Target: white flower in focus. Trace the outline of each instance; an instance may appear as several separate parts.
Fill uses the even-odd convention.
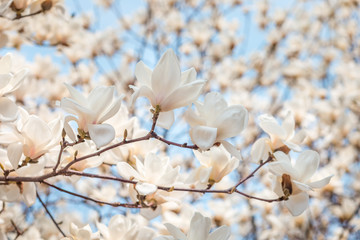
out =
[[[137,86],[130,86],[134,91],[132,98],[132,104],[139,97],[143,96],[149,99],[151,104],[153,107],[160,106],[159,125],[164,128],[169,129],[174,120],[174,114],[172,110],[186,106],[197,100],[205,83],[203,80],[196,80],[196,72],[194,68],[189,69],[181,73],[179,62],[173,50],[169,49],[163,55],[153,71],[141,61],[136,65],[135,74],[138,82]]]
[[[13,169],[17,169],[22,156],[24,155],[26,157],[25,161],[29,161],[36,160],[49,151],[58,144],[61,136],[62,126],[62,121],[59,119],[55,119],[48,123],[47,123],[38,117],[34,115],[30,115],[23,123],[18,123],[18,127],[17,132],[12,133],[18,138],[15,142],[8,145],[7,149],[7,153],[9,160],[12,165]]]
[[[194,112],[190,107],[185,114],[185,118],[191,127],[190,132],[191,141],[198,146],[202,150],[208,150],[216,143],[221,143],[231,154],[241,160],[240,152],[232,145],[223,139],[234,137],[237,135],[246,127],[248,120],[248,111],[242,106],[238,105],[228,106],[221,94],[216,92],[210,92],[205,97],[204,103],[195,102],[197,112]]]
[[[320,157],[318,153],[308,149],[300,154],[294,166],[292,166],[289,156],[281,151],[274,152],[274,155],[277,161],[269,163],[269,169],[276,177],[274,192],[280,197],[284,196],[289,199],[285,203],[285,205],[294,216],[297,216],[304,212],[308,206],[309,196],[307,192],[316,188],[321,188],[328,184],[332,176],[313,182],[309,181],[319,166]]]
[[[18,114],[18,109],[16,104],[8,98],[3,96],[14,91],[19,88],[29,70],[25,69],[21,69],[15,73],[12,73],[12,54],[8,54],[0,59],[0,121],[4,122],[7,121],[12,121],[16,119]]]
[[[115,130],[111,125],[102,123],[114,115],[120,108],[122,97],[114,97],[115,90],[115,86],[107,87],[98,87],[92,90],[89,95],[85,97],[73,87],[67,84],[66,85],[72,98],[63,98],[61,101],[61,107],[68,112],[75,115],[77,118],[70,116],[66,117],[64,127],[67,134],[74,142],[76,139],[75,135],[68,122],[73,120],[77,122],[80,136],[85,135],[84,137],[90,137],[92,141],[96,144],[97,148],[99,148],[111,142],[115,136]]]
[[[211,223],[210,218],[204,216],[197,211],[192,218],[190,225],[190,229],[186,235],[177,227],[169,223],[164,224],[169,232],[173,236],[161,236],[154,239],[155,240],[226,240],[230,238],[230,228],[227,226],[222,226],[218,228],[210,233]]]
[[[211,168],[211,171],[209,179],[209,183],[211,184],[219,182],[225,176],[235,169],[239,164],[239,159],[231,156],[222,146],[217,147],[213,147],[208,151],[204,152],[194,151],[195,156],[199,160],[201,165],[206,168]]]
[[[298,152],[301,151],[301,147],[299,145],[302,143],[306,136],[305,130],[300,130],[295,135],[295,122],[293,114],[289,112],[288,113],[281,126],[280,126],[275,118],[269,115],[265,114],[259,117],[259,124],[263,131],[265,131],[271,138],[261,138],[256,141],[253,145],[251,151],[251,157],[254,162],[258,162],[261,160],[265,160],[269,157],[269,153],[272,153],[279,150],[283,151],[287,154],[290,150],[290,149]]]
[[[126,162],[119,162],[117,165],[117,169],[120,175],[121,176],[126,179],[133,179],[139,181],[135,187],[131,184],[130,190],[130,194],[134,201],[136,199],[137,193],[141,195],[146,196],[146,200],[155,200],[157,204],[161,204],[169,200],[169,193],[165,191],[161,191],[157,192],[157,185],[165,187],[171,187],[175,184],[179,174],[179,166],[174,169],[171,165],[168,157],[161,158],[156,155],[150,152],[146,157],[143,164],[137,157],[136,160],[136,170]]]

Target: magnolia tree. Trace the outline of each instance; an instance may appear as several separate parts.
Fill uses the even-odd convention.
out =
[[[206,0],[126,2],[109,0],[85,1],[37,0],[1,0],[0,5],[0,187],[0,239],[187,239],[191,240],[260,239],[356,239],[360,237],[360,164],[360,59],[359,2],[355,0],[331,1],[270,1]]]

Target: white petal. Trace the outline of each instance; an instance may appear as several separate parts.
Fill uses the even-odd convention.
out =
[[[25,204],[29,207],[30,206],[34,204],[36,199],[36,188],[35,183],[29,182],[24,182],[23,185],[23,195]]]
[[[168,231],[175,239],[182,240],[187,240],[187,237],[186,236],[180,229],[169,223],[165,223],[164,225],[165,225]]]
[[[171,187],[175,182],[179,174],[180,168],[180,166],[175,167],[177,168],[171,168],[163,175],[161,176],[160,181],[156,183],[158,184],[167,187]]]
[[[14,170],[18,168],[18,165],[22,155],[22,152],[23,144],[19,142],[15,143],[13,143],[8,146],[7,149],[7,155],[10,162]]]
[[[197,145],[201,150],[207,150],[212,147],[216,140],[217,130],[216,128],[213,128],[205,126],[194,126],[190,131],[190,135],[193,143]]]
[[[308,206],[309,196],[306,192],[302,192],[300,193],[295,195],[291,195],[289,198],[289,200],[285,201],[285,205],[289,210],[293,216],[297,216],[304,212],[307,208]]]
[[[66,133],[66,134],[72,141],[76,141],[77,138],[74,132],[69,123],[71,121],[76,121],[77,123],[77,118],[76,118],[72,116],[66,116],[64,120],[64,129]]]
[[[100,116],[102,112],[106,109],[109,104],[112,103],[112,100],[114,96],[115,88],[114,86],[108,87],[102,86],[98,86],[91,91],[87,99],[87,104],[84,106],[86,106],[93,111],[95,116]]]
[[[253,162],[258,163],[259,163],[260,160],[265,160],[269,157],[269,153],[271,153],[271,149],[269,145],[269,143],[270,139],[266,138],[261,138],[257,140],[256,140],[251,149],[251,157]]]
[[[129,87],[135,90],[131,97],[131,105],[134,105],[135,101],[138,97],[143,97],[141,96],[148,98],[150,102],[153,107],[156,107],[156,99],[152,90],[147,86],[142,86],[139,88],[132,86]]]
[[[108,119],[114,116],[119,110],[121,106],[121,101],[123,97],[124,96],[121,96],[113,101],[109,107],[99,115],[97,124],[98,123],[102,123]]]
[[[189,107],[186,111],[184,115],[185,119],[191,127],[193,127],[197,125],[206,125],[206,120],[202,118],[191,109],[191,107]]]
[[[296,178],[297,174],[297,172],[292,168],[291,163],[290,161],[281,161],[277,160],[279,161],[272,162],[268,164],[269,170],[269,171],[275,175],[280,177],[284,174],[287,174],[294,178]]]
[[[147,183],[138,182],[135,187],[135,188],[139,193],[141,195],[147,195],[155,193],[157,190],[157,186],[153,184]]]
[[[275,158],[275,160],[280,161],[290,162],[291,161],[289,156],[283,152],[282,151],[278,151],[273,154]]]
[[[196,80],[196,76],[197,74],[195,69],[193,68],[191,68],[181,73],[181,84],[184,85],[192,82]]]
[[[198,103],[195,103],[196,107],[202,117],[203,115],[204,119],[205,117],[207,122],[215,122],[215,121],[219,114],[222,114],[223,110],[227,108],[227,104],[223,97],[220,93],[216,92],[211,92],[205,95],[204,104],[202,105]]]
[[[282,128],[285,130],[286,134],[286,138],[287,138],[291,137],[294,133],[295,126],[295,122],[293,114],[289,111],[286,116],[282,123]]]
[[[8,53],[0,59],[0,74],[2,74],[10,72],[12,67],[12,54],[10,53]]]
[[[2,89],[6,87],[10,81],[12,77],[12,75],[8,73],[1,73],[0,71],[0,93],[5,94],[6,92],[2,90]]]
[[[309,186],[303,183],[299,182],[295,180],[292,180],[293,183],[301,190],[306,192],[311,190],[313,189]]]
[[[302,182],[307,182],[315,172],[317,169],[319,165],[320,157],[318,153],[312,150],[307,150],[301,153],[296,161],[294,168],[298,173],[299,175],[299,179],[296,179]]]
[[[157,126],[159,126],[166,129],[170,129],[173,123],[175,118],[174,116],[174,112],[172,111],[169,111],[165,112],[160,112],[157,122]]]
[[[93,114],[95,113],[91,110],[83,106],[87,106],[85,105],[81,105],[76,101],[72,99],[68,98],[63,98],[60,103],[60,107],[69,113],[73,114],[77,116],[86,118],[89,116],[95,115]]]
[[[119,175],[125,179],[129,180],[133,178],[137,180],[140,180],[141,178],[138,172],[132,167],[127,163],[125,162],[121,162],[117,163],[117,168]]]
[[[206,240],[208,236],[210,231],[210,227],[211,223],[210,218],[206,217],[205,217],[198,212],[195,212],[190,224],[190,229],[187,235],[187,238],[193,240],[191,239],[202,240]]]
[[[327,177],[322,179],[318,181],[312,182],[308,184],[311,188],[321,188],[328,184],[330,181],[330,179],[334,176],[329,176]]]
[[[227,151],[233,156],[239,160],[243,159],[242,158],[240,151],[236,149],[233,145],[226,141],[221,141],[222,144]]]
[[[157,104],[161,103],[162,100],[170,93],[174,90],[180,85],[181,75],[180,66],[177,58],[173,50],[169,48],[163,55],[154,69],[152,75],[152,80],[151,78],[152,85],[151,87],[157,100]]]
[[[299,145],[300,144],[303,142],[307,135],[305,130],[300,130],[300,132],[299,130],[291,140],[291,142],[292,142]]]
[[[23,82],[24,78],[25,78],[29,71],[28,69],[23,69],[21,70],[15,74],[9,85],[7,87],[7,93],[8,93],[12,92],[16,90],[20,87]]]
[[[1,97],[0,100],[0,121],[5,122],[9,121],[13,121],[17,118],[18,114],[18,107],[14,102],[9,99],[5,97]]]
[[[167,111],[182,107],[183,107],[192,103],[197,100],[205,83],[205,81],[195,81],[191,83],[180,87],[176,89],[170,94],[164,100],[161,104],[161,110],[163,111]]]
[[[226,240],[230,238],[230,236],[231,232],[230,227],[226,226],[222,226],[220,227],[211,233],[207,240]]]
[[[166,158],[161,158],[157,156],[157,155],[153,153],[149,153],[146,157],[144,161],[144,166],[146,173],[151,173],[146,177],[150,177],[155,174],[155,175],[162,174],[168,162]],[[137,166],[138,168],[138,165]]]
[[[137,63],[135,69],[135,74],[136,78],[140,84],[140,86],[143,85],[145,85],[151,88],[151,82],[152,70],[141,61]]]
[[[87,99],[83,96],[84,95],[72,86],[70,84],[64,83],[68,90],[70,94],[72,99],[76,102],[81,105],[86,105],[87,103]]]
[[[47,123],[38,117],[31,114],[23,126],[21,130],[21,131],[23,135],[26,139],[26,141],[29,145],[33,145],[37,147],[37,149],[33,149],[32,151],[36,151],[35,153],[45,149],[41,149],[42,147],[47,145],[51,140],[53,138],[51,130],[48,126]],[[31,157],[37,157],[35,156],[28,156]]]
[[[260,116],[259,117],[259,126],[267,133],[271,136],[277,136],[282,139],[285,139],[286,135],[286,131],[279,125],[275,118],[269,115],[265,114]]]
[[[235,105],[237,106],[231,106],[222,111],[221,115],[216,118],[215,126],[219,127],[218,128],[218,139],[224,139],[236,136],[238,134],[247,126],[248,118],[248,114],[247,110],[243,107],[239,105]]]
[[[37,176],[41,175],[41,172],[44,168],[47,161],[46,160],[43,156],[38,159],[38,163],[29,164],[23,167],[17,169],[16,172],[19,176]]]
[[[101,147],[106,145],[112,141],[115,137],[115,131],[113,127],[111,125],[107,124],[88,124],[88,128],[90,137],[91,139],[95,144],[97,148],[101,148]]]
[[[284,141],[283,143],[289,148],[294,151],[299,152],[302,150],[300,146],[290,141]]]

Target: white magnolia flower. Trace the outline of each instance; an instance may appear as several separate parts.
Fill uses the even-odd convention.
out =
[[[246,127],[248,120],[248,111],[241,105],[228,106],[221,94],[216,92],[210,92],[205,97],[204,103],[195,102],[195,105],[197,110],[195,113],[190,107],[185,114],[185,118],[191,127],[190,132],[191,141],[198,146],[202,150],[207,150],[212,147],[216,143],[221,143],[231,154],[239,159],[241,158],[240,152],[232,145],[223,139],[234,137],[237,135]]]
[[[308,206],[309,196],[307,192],[316,188],[321,188],[328,184],[332,176],[313,182],[309,181],[319,166],[320,157],[317,152],[310,150],[306,150],[300,154],[294,166],[291,163],[290,157],[281,151],[274,152],[274,155],[277,161],[269,164],[269,169],[276,177],[274,188],[274,191],[279,197],[284,196],[289,199],[285,203],[285,205],[294,216],[297,216],[304,212]]]
[[[136,170],[126,162],[119,162],[117,165],[117,169],[120,175],[121,176],[126,179],[133,179],[139,181],[136,185],[134,190],[133,184],[130,189],[130,194],[135,201],[137,193],[146,196],[146,200],[156,200],[157,204],[163,203],[169,200],[169,193],[165,191],[161,191],[157,192],[157,185],[167,187],[171,187],[175,184],[179,174],[179,165],[174,169],[171,165],[168,157],[161,158],[153,153],[149,153],[146,157],[143,164],[137,157],[136,160]]]
[[[9,160],[12,165],[13,169],[17,169],[22,156],[26,157],[25,161],[37,160],[43,155],[58,145],[61,136],[62,126],[62,121],[59,119],[55,119],[48,123],[47,123],[38,117],[34,115],[27,116],[25,113],[23,117],[27,119],[20,119],[17,125],[17,130],[14,129],[13,135],[12,139],[17,137],[16,141],[15,141],[8,145],[7,149],[7,153]]]
[[[200,94],[205,81],[201,80],[196,80],[196,72],[194,68],[189,69],[181,73],[179,62],[173,50],[169,49],[163,55],[153,71],[142,62],[140,62],[136,65],[135,74],[138,81],[137,86],[130,86],[134,91],[132,98],[132,103],[139,97],[143,96],[148,98],[153,107],[159,106],[161,112],[159,116],[159,122],[160,126],[169,129],[174,120],[174,114],[172,110],[178,108],[186,106],[190,104],[196,100]]]
[[[28,207],[34,204],[36,200],[36,188],[35,183],[31,182],[24,182],[19,184],[12,183],[14,184],[2,185],[0,187],[0,200],[10,202],[21,200],[23,200]],[[22,172],[18,173],[17,171],[13,172],[10,172],[9,176],[15,177],[16,176],[23,176],[34,175],[39,173],[39,165],[41,169],[45,166],[41,163],[37,164],[31,165],[23,167]],[[0,170],[0,174],[4,175],[4,171],[9,171],[14,169],[12,165],[8,159],[6,150],[0,148],[0,162],[1,166]]]
[[[286,153],[291,150],[297,151],[297,152],[301,151],[301,147],[299,145],[302,143],[306,136],[305,130],[300,130],[295,135],[295,123],[293,113],[292,115],[289,111],[281,126],[278,123],[276,119],[272,116],[265,114],[260,116],[259,119],[260,120],[259,124],[263,131],[265,131],[271,138],[261,138],[256,141],[253,145],[251,151],[251,157],[254,162],[258,162],[261,160],[265,160],[269,157],[269,153],[272,153],[276,151],[281,150]]]
[[[3,96],[14,91],[19,88],[25,77],[28,72],[28,69],[22,69],[13,74],[12,69],[12,54],[8,54],[0,59],[0,121],[4,122],[5,121],[11,121],[15,120],[18,114],[18,109],[16,104],[8,98]]]
[[[219,182],[225,176],[235,169],[239,164],[239,159],[231,156],[222,146],[217,147],[213,147],[208,151],[204,152],[194,151],[195,156],[199,160],[201,165],[206,168],[211,168],[211,171],[209,179],[210,184]]]
[[[64,127],[67,134],[74,142],[77,139],[68,122],[73,120],[77,122],[80,136],[85,135],[82,137],[90,137],[92,141],[96,144],[97,148],[99,148],[111,142],[115,136],[115,130],[111,125],[102,123],[114,115],[120,108],[122,97],[114,97],[115,88],[114,86],[108,87],[98,87],[92,90],[89,95],[85,97],[73,87],[67,84],[66,85],[72,98],[63,98],[61,101],[61,107],[68,112],[75,115],[77,118],[70,116],[66,117]]]
[[[137,222],[135,218],[132,218],[128,216],[120,215],[114,215],[110,220],[107,226],[99,222],[96,224],[104,240],[122,239],[123,240],[133,240],[152,239],[154,232],[153,230],[147,227],[143,227]]]
[[[61,239],[62,240],[69,240],[73,239],[80,240],[99,240],[100,238],[100,234],[99,232],[93,233],[89,224],[86,225],[80,228],[76,224],[72,223],[71,222],[69,230],[70,234],[70,237],[66,237]]]
[[[215,230],[210,233],[211,223],[210,218],[204,216],[197,211],[192,218],[190,225],[190,229],[186,235],[177,227],[169,223],[164,224],[169,232],[173,236],[161,236],[154,239],[155,240],[226,240],[230,238],[230,228],[227,226],[222,226]]]

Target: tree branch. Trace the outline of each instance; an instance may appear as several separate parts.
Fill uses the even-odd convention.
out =
[[[54,223],[56,227],[63,236],[64,237],[66,237],[65,233],[62,231],[59,225],[55,220],[51,213],[44,202],[42,200],[37,191],[36,190],[36,195],[38,199],[51,219],[53,223]]]

